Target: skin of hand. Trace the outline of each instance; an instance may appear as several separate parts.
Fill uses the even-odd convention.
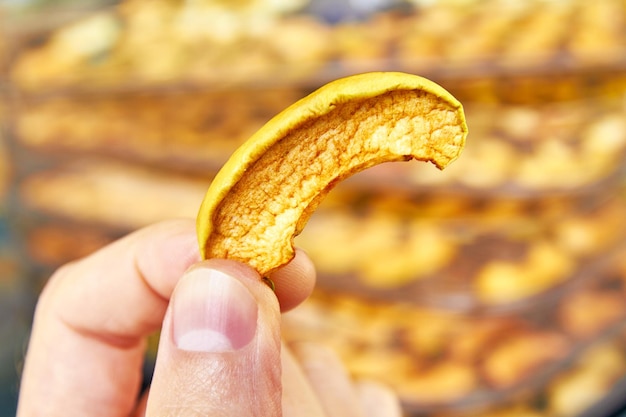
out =
[[[353,383],[335,354],[321,346],[303,342],[287,347],[280,340],[280,313],[296,307],[310,295],[315,282],[315,270],[307,255],[298,250],[295,260],[271,276],[276,286],[275,294],[250,267],[233,261],[217,260],[200,261],[195,234],[195,223],[191,220],[172,220],[139,230],[88,256],[60,268],[47,283],[38,301],[21,381],[17,417],[91,416],[96,417],[141,416],[156,417],[169,416],[400,417],[401,413],[397,398],[383,386],[369,382]],[[161,333],[154,374],[148,394],[140,392],[147,337],[160,329]]]

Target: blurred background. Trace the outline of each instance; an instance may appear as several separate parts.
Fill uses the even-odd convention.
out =
[[[464,103],[470,132],[463,156],[443,172],[423,163],[386,164],[357,175],[335,188],[296,241],[316,261],[320,280],[313,298],[284,318],[285,338],[322,341],[338,351],[354,377],[377,378],[399,392],[408,417],[549,417],[618,416],[626,405],[626,195],[624,191],[624,155],[626,147],[626,0],[236,0],[160,0],[88,1],[4,0],[0,5],[0,317],[0,416],[14,416],[20,369],[37,294],[54,269],[146,224],[173,217],[194,217],[212,176],[238,145],[276,113],[329,80],[371,70],[399,70],[425,76],[441,84]]]

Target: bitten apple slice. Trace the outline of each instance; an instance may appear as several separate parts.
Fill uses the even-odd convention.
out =
[[[269,121],[235,152],[215,177],[206,194],[197,217],[197,231],[202,256],[206,258],[225,258],[241,261],[253,267],[263,276],[267,276],[274,270],[287,263],[294,257],[293,238],[301,232],[310,216],[328,192],[340,181],[362,170],[384,162],[414,159],[431,162],[442,169],[458,157],[465,143],[467,127],[461,103],[439,85],[420,76],[395,72],[375,72],[346,77],[329,83],[290,106]]]

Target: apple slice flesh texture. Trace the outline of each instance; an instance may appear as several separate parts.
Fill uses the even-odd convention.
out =
[[[311,215],[331,189],[340,181],[356,173],[381,163],[414,159],[430,162],[442,169],[458,157],[465,143],[467,128],[462,105],[442,87],[422,77],[401,73],[368,73],[338,80],[330,83],[292,105],[271,120],[237,150],[216,176],[208,190],[200,210],[197,223],[199,244],[203,257],[233,259],[246,263],[265,276],[291,260],[294,255],[293,239],[300,233]]]

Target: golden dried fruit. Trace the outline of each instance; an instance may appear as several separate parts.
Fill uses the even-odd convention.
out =
[[[331,82],[295,103],[274,117],[237,150],[218,173],[207,192],[197,217],[197,231],[202,256],[206,258],[226,258],[241,261],[253,267],[264,276],[290,261],[294,255],[292,240],[303,228],[312,213],[335,184],[355,173],[383,162],[414,159],[431,162],[442,169],[458,157],[464,145],[467,129],[462,105],[442,87],[422,77],[398,72],[376,72],[351,76]]]

